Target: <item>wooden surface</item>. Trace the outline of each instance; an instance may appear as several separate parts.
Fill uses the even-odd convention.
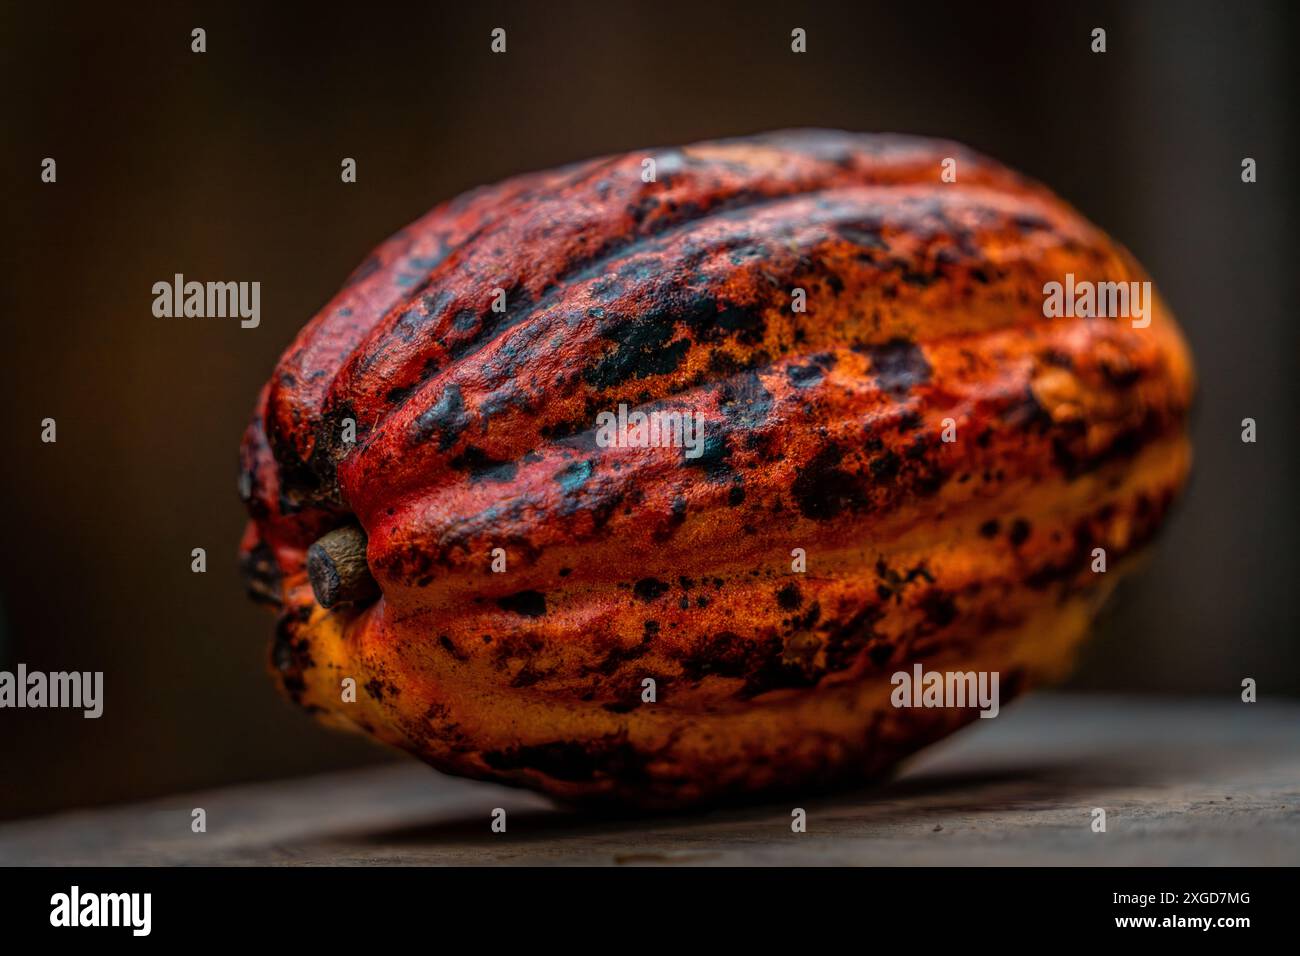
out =
[[[1053,695],[1039,694],[915,757],[894,780],[873,788],[806,800],[807,833],[791,833],[791,803],[669,817],[610,819],[559,810],[533,794],[441,776],[412,761],[352,772],[204,792],[114,809],[72,813],[0,826],[0,864],[414,864],[1047,864],[1051,865],[1136,864],[1300,864],[1300,705]],[[490,832],[490,813],[498,806],[507,810],[507,833]],[[207,833],[190,832],[192,808],[207,810]],[[1095,806],[1107,810],[1107,833],[1093,833],[1090,824]]]

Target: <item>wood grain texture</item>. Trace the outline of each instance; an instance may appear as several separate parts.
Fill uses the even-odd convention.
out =
[[[879,787],[801,801],[808,814],[807,834],[790,833],[790,806],[773,804],[699,814],[618,819],[563,811],[539,795],[442,776],[412,762],[353,772],[200,793],[107,810],[72,813],[0,826],[0,865],[332,865],[634,865],[639,864],[774,865],[1295,865],[1300,863],[1300,705],[1168,700],[1038,694],[926,751],[892,781]],[[494,836],[488,822],[494,807],[508,810],[508,833]],[[1094,835],[1089,826],[1093,806],[1107,809],[1108,833]],[[208,833],[190,833],[190,810],[207,809]]]

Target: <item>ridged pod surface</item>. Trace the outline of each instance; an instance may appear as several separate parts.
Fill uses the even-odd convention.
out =
[[[975,717],[976,709],[892,707],[890,675],[909,670],[998,672],[1002,699],[1064,672],[1098,605],[1162,521],[1190,466],[1185,420],[1194,385],[1189,356],[1173,319],[1156,296],[1145,328],[1122,318],[1044,318],[1044,283],[1146,281],[1131,256],[1042,186],[954,143],[902,136],[790,131],[599,159],[478,189],[440,206],[380,246],[286,351],[260,397],[242,449],[241,492],[253,516],[242,547],[251,589],[282,609],[272,662],[290,696],[328,719],[361,728],[450,772],[528,786],[568,799],[606,798],[653,808],[870,778]],[[307,549],[327,531],[362,528],[378,598],[324,609],[305,572]],[[702,454],[679,447],[603,447],[596,416],[619,407],[703,415]],[[957,183],[940,181],[943,159],[956,159]],[[342,701],[343,678],[356,680],[357,701]],[[656,181],[643,182],[643,159],[655,159]],[[1106,572],[1093,571],[1096,548],[1105,549]]]

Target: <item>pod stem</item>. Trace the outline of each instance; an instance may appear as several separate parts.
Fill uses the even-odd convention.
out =
[[[325,534],[308,549],[306,563],[307,571],[316,599],[323,608],[332,609],[341,605],[368,602],[379,595],[379,588],[369,569],[367,562],[367,535],[358,526],[346,526]]]

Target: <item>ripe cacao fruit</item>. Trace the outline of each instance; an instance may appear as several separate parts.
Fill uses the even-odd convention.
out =
[[[1131,256],[1044,187],[954,143],[902,136],[792,131],[598,159],[477,189],[440,206],[381,245],[287,349],[262,393],[242,447],[241,491],[252,517],[242,548],[250,589],[281,607],[272,665],[290,696],[328,721],[362,729],[448,772],[540,789],[563,799],[607,798],[642,807],[668,807],[869,778],[972,719],[976,709],[893,707],[891,675],[901,671],[997,672],[1003,699],[1064,672],[1096,609],[1163,520],[1190,467],[1185,420],[1194,385],[1189,353],[1167,308],[1154,296],[1143,324],[1121,316],[1045,318],[1047,284],[1148,281]],[[597,418],[620,407],[703,416],[701,447],[624,447],[597,440]]]

